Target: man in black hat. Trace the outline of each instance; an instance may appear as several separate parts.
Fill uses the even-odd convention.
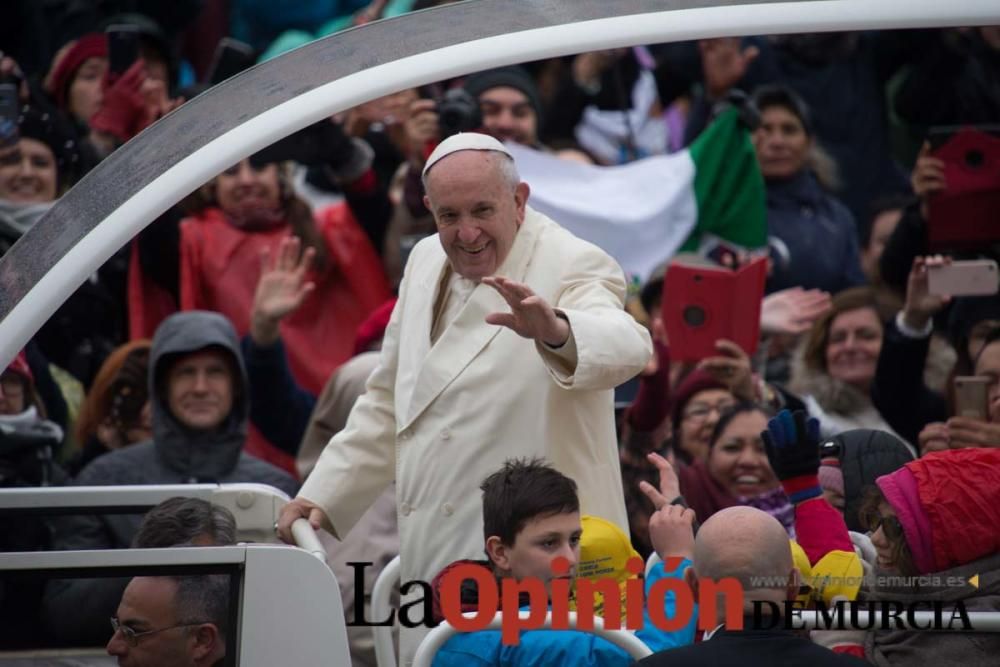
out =
[[[541,104],[536,84],[530,74],[522,67],[510,66],[477,73],[469,76],[463,86],[468,93],[479,102],[484,131],[502,141],[512,141],[531,146],[538,145],[538,128],[540,124]]]

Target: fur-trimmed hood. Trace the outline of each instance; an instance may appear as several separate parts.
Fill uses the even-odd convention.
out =
[[[806,366],[800,351],[793,357],[790,389],[800,396],[811,396],[822,408],[824,412],[849,417],[873,408],[871,397],[852,386],[831,377],[825,372],[810,370]]]

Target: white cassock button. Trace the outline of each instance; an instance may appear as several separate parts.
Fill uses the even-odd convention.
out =
[[[400,507],[400,513],[404,516],[408,516],[411,512],[412,508],[409,504],[404,502]]]
[[[449,440],[451,437],[451,433],[449,429],[446,428],[441,431],[440,436],[442,440]]]
[[[444,503],[442,506],[442,511],[445,516],[450,516],[453,514],[454,510],[453,506],[449,503]]]
[[[406,430],[408,431],[404,431],[398,436],[401,440],[405,441],[410,439],[411,435],[410,431]]]

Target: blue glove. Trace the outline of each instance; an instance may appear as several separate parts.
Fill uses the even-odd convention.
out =
[[[768,429],[761,434],[771,466],[777,476],[783,483],[796,478],[816,478],[820,462],[819,446],[820,442],[819,420],[809,417],[803,410],[793,413],[783,409],[777,416],[768,422]],[[803,484],[793,484],[796,490],[790,497],[794,503],[822,494],[817,481],[803,488]]]

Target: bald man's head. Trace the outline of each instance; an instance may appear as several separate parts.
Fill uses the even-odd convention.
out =
[[[788,534],[775,518],[760,510],[745,506],[726,508],[711,516],[699,529],[694,548],[694,573],[697,577],[717,581],[726,578],[735,578],[743,585],[745,600],[769,600],[780,602],[788,598],[789,591],[793,596],[799,584],[792,574],[794,568]]]

